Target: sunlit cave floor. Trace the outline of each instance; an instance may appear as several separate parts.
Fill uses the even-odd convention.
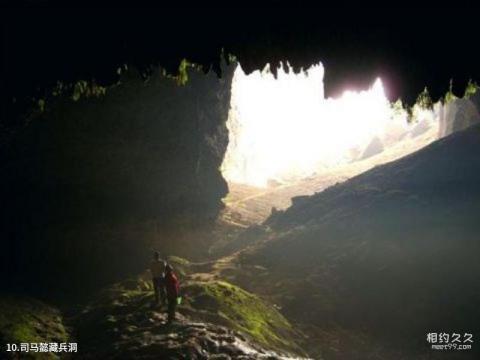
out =
[[[292,204],[292,198],[300,196],[307,196],[321,191],[337,183],[343,182],[376,166],[393,161],[409,154],[413,153],[438,139],[438,126],[432,126],[431,128],[415,137],[410,137],[401,141],[379,153],[368,158],[343,165],[310,176],[292,183],[284,184],[274,187],[262,188],[229,182],[229,195],[224,199],[226,207],[222,214],[222,220],[230,225],[244,228],[253,225],[262,223],[271,213],[273,207],[277,210],[284,210]]]

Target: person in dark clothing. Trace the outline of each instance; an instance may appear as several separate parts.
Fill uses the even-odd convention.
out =
[[[158,306],[160,301],[162,306],[165,304],[166,293],[165,292],[165,274],[164,272],[166,265],[165,261],[161,260],[159,252],[155,252],[153,259],[150,265],[150,271],[152,275],[152,279],[155,296],[155,302],[153,306]]]
[[[173,271],[173,269],[170,265],[166,265],[165,270],[165,287],[167,296],[168,308],[168,323],[171,323],[175,318],[175,314],[177,302],[177,299],[179,295],[179,282],[177,277]]]

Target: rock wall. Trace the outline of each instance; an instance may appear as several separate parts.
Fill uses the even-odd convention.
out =
[[[480,268],[477,256],[480,246],[478,239],[479,230],[480,192],[478,185],[480,178],[480,124],[439,140],[410,155],[375,168],[309,197],[293,198],[291,208],[274,213],[266,222],[268,226],[258,250],[253,250],[250,263],[266,267],[266,274],[277,274],[286,269],[292,274],[291,278],[297,285],[291,285],[287,277],[281,280],[290,285],[279,288],[278,292],[290,288],[297,301],[286,300],[282,307],[289,318],[323,325],[332,319],[349,327],[364,327],[380,336],[388,329],[395,329],[388,336],[405,339],[405,344],[418,338],[412,334],[424,333],[430,327],[442,328],[454,323],[459,327],[469,328],[479,321],[478,300],[480,290],[473,278],[480,273]],[[264,274],[256,274],[252,281],[276,282]],[[446,283],[456,285],[445,288]]]
[[[32,119],[2,150],[0,157],[2,206],[6,212],[2,219],[2,242],[6,251],[1,252],[2,274],[11,283],[18,283],[17,279],[35,279],[42,283],[64,279],[67,284],[74,272],[79,279],[86,278],[94,266],[96,279],[116,278],[131,270],[139,267],[149,242],[157,241],[157,247],[162,247],[162,234],[164,229],[169,232],[195,229],[212,223],[223,205],[221,201],[228,189],[219,169],[228,143],[226,123],[230,102],[231,80],[234,66],[224,66],[222,79],[212,72],[206,73],[189,67],[187,84],[179,85],[175,79],[162,75],[160,68],[145,81],[132,70],[124,73],[119,82],[99,97],[82,97],[76,101],[66,96],[56,98],[45,106],[45,110]],[[152,229],[155,235],[145,235]]]

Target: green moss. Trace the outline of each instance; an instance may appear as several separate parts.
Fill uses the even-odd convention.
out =
[[[456,99],[458,99],[457,98],[453,92],[453,79],[451,79],[449,85],[449,89],[445,95],[445,102],[446,104]]]
[[[480,87],[478,86],[476,82],[474,82],[470,79],[466,87],[464,95],[464,98],[468,99],[469,98],[477,92]]]
[[[100,293],[109,296],[113,296],[113,295],[118,297],[122,296],[129,297],[134,297],[141,294],[145,291],[153,291],[153,286],[151,281],[151,277],[150,273],[146,272],[145,273],[137,276],[133,276],[112,285],[108,288],[102,290]]]
[[[176,256],[169,256],[167,260],[168,260],[168,262],[180,265],[187,266],[190,264],[190,263],[191,262],[186,259]]]
[[[40,112],[44,112],[45,110],[45,100],[43,99],[39,99],[38,102],[38,107]]]
[[[176,78],[178,86],[179,85],[185,85],[188,81],[188,69],[191,65],[192,64],[185,59],[181,59],[183,60],[179,63],[178,74]]]
[[[296,343],[299,338],[299,332],[294,330],[291,325],[274,307],[253,294],[227,282],[214,280],[208,281],[202,281],[187,279],[181,285],[181,295],[184,301],[178,308],[178,312],[187,318],[224,326],[233,330],[237,330],[250,337],[256,343],[268,349],[284,352],[303,354],[303,350]],[[75,321],[75,326],[82,348],[98,351],[100,347],[123,340],[118,338],[119,334],[134,333],[141,331],[145,319],[156,319],[152,311],[153,291],[140,290],[133,278],[126,281],[120,282],[109,287],[100,292],[96,297]]]
[[[293,332],[291,324],[274,308],[258,297],[232,284],[222,281],[208,281],[210,282],[199,283],[204,287],[205,293],[215,299],[219,306],[218,311],[219,316],[223,317],[231,323],[232,327],[251,336],[260,343],[274,348],[291,350],[297,347],[291,339]]]
[[[95,81],[91,81],[79,80],[73,86],[72,100],[77,101],[81,98],[100,97],[106,95],[106,87],[100,86]]]
[[[426,86],[423,91],[418,95],[416,102],[417,105],[424,109],[432,109],[433,105],[433,103],[427,88]]]
[[[0,337],[4,343],[26,343],[57,342],[59,343],[68,341],[68,334],[63,325],[61,316],[57,310],[42,303],[36,300],[26,298],[4,297],[0,299]],[[47,354],[42,354],[43,358],[48,358]],[[50,354],[50,358],[54,358],[54,354]]]
[[[177,256],[170,256],[167,258],[167,262],[173,266],[175,272],[182,277],[184,277],[190,272],[189,268],[191,264],[188,260]]]

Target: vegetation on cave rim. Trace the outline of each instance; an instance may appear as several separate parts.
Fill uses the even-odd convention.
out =
[[[43,95],[33,98],[29,109],[26,111],[27,117],[33,116],[39,113],[45,112],[55,101],[55,99],[66,98],[75,102],[82,99],[99,98],[105,95],[109,88],[119,85],[121,82],[121,75],[130,72],[138,72],[133,68],[129,68],[128,64],[124,64],[115,71],[120,78],[118,82],[110,85],[101,85],[97,83],[95,79],[86,80],[82,79],[72,83],[65,83],[59,80],[53,88],[45,90]],[[179,86],[183,86],[187,85],[189,78],[189,71],[193,70],[199,72],[204,71],[203,67],[184,58],[179,63],[178,69],[176,74],[169,74],[164,68],[152,66],[144,72],[137,74],[145,81],[147,81],[158,68],[160,74],[165,78],[170,80]],[[231,64],[237,61],[236,57],[231,54],[226,54],[222,51],[220,59],[228,64]]]
[[[403,110],[407,111],[409,115],[409,120],[411,120],[414,106],[417,106],[424,109],[432,109],[434,104],[427,87],[425,87],[423,91],[418,95],[414,105],[410,106],[408,104],[404,104],[400,98],[396,101],[391,103],[395,111],[399,112]],[[449,84],[449,88],[445,95],[438,100],[444,104],[447,104],[452,101],[459,98],[468,99],[476,93],[480,87],[479,87],[475,81],[469,80],[464,91],[463,97],[459,97],[454,94],[453,89],[453,79],[451,79]]]
[[[426,86],[423,91],[418,95],[416,102],[416,104],[423,108],[427,109],[431,109],[433,106],[433,102],[428,91],[427,87]]]
[[[55,98],[69,98],[75,102],[81,99],[98,98],[104,96],[110,87],[118,85],[120,81],[111,85],[101,85],[96,83],[95,79],[89,80],[80,80],[74,83],[68,84],[58,81],[54,88],[45,91],[43,96],[32,99],[32,103],[27,111],[28,117],[41,113],[48,109],[54,101]],[[164,68],[159,67],[160,74],[166,78],[171,80],[179,86],[185,86],[188,82],[189,78],[188,74],[190,70],[199,71],[204,71],[203,67],[184,58],[179,63],[178,69],[176,74],[169,74]],[[404,104],[400,98],[391,105],[396,109],[403,109],[411,114],[413,106],[417,105],[424,108],[432,108],[433,102],[426,86],[423,91],[419,94],[415,103],[411,106]],[[474,94],[479,88],[476,82],[470,79],[467,84],[464,93],[463,98],[467,99]],[[445,104],[457,98],[452,89],[453,85],[453,79],[450,79],[449,90],[439,100]],[[219,58],[229,64],[238,62],[236,55],[222,52]],[[151,75],[155,72],[156,68],[153,64],[150,68],[138,75],[147,81]],[[135,71],[125,64],[118,68],[116,72],[120,76],[130,71]]]
[[[464,94],[464,98],[468,99],[469,98],[477,92],[480,88],[477,83],[473,81],[470,79],[467,84]]]

